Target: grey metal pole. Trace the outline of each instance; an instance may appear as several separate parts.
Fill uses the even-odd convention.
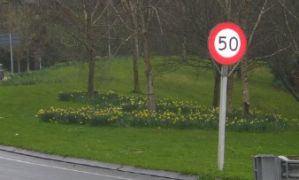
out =
[[[13,75],[14,71],[14,64],[13,49],[12,39],[12,35],[10,32],[9,36],[10,44],[10,53],[11,67],[11,72]]]
[[[219,111],[219,128],[218,147],[218,167],[220,171],[222,171],[224,167],[225,146],[225,130],[226,118],[226,114],[227,90],[228,72],[228,66],[226,65],[222,65],[221,72],[220,98]]]

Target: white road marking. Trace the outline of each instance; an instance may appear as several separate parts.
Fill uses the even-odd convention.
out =
[[[89,172],[83,171],[72,169],[62,167],[52,166],[44,164],[40,164],[27,161],[20,160],[16,159],[8,158],[1,156],[0,155],[0,159],[6,160],[8,161],[12,161],[20,163],[32,165],[36,166],[45,167],[49,168],[62,170],[75,172],[82,173],[90,175],[106,177],[115,178],[123,180],[132,180],[134,179],[125,178],[117,176],[108,175],[96,173]]]

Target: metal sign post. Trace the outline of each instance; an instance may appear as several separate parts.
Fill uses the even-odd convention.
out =
[[[225,133],[226,115],[226,109],[227,95],[227,91],[228,73],[228,67],[227,65],[223,65],[221,69],[221,76],[220,95],[220,100],[219,107],[220,105],[219,114],[219,125],[218,144],[218,164],[219,170],[223,171],[224,164],[225,146]]]
[[[210,33],[208,44],[209,51],[213,59],[220,64],[223,64],[220,72],[221,78],[220,92],[219,115],[219,126],[218,149],[218,167],[221,172],[224,168],[225,146],[225,133],[227,101],[227,87],[228,77],[231,73],[228,72],[228,65],[232,65],[237,63],[241,60],[244,55],[246,51],[247,46],[247,42],[245,34],[243,30],[236,24],[229,22],[219,24],[212,29]]]

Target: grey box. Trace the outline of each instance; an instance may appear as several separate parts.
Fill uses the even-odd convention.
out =
[[[255,180],[299,180],[299,159],[297,160],[293,160],[288,158],[284,156],[263,155],[259,155],[254,157],[254,174]]]
[[[299,178],[299,159],[297,158],[292,159],[281,156],[279,157],[281,160],[282,175],[282,179],[285,180],[298,180]],[[298,160],[295,160],[296,159]]]

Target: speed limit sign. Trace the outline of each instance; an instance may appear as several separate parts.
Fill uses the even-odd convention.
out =
[[[208,43],[208,48],[213,59],[220,64],[222,64],[220,73],[221,77],[220,82],[220,91],[219,114],[219,126],[218,149],[218,164],[219,170],[223,170],[224,166],[225,144],[225,136],[226,116],[227,94],[227,83],[229,74],[228,71],[229,70],[228,65],[232,65],[240,61],[245,54],[247,46],[247,40],[244,31],[237,25],[230,22],[226,22],[216,25],[210,32]]]
[[[223,65],[231,65],[236,63],[240,60],[241,60],[244,55],[246,51],[247,46],[247,42],[246,37],[244,32],[239,26],[235,24],[230,22],[225,22],[227,23],[223,23],[219,24],[210,31],[210,34],[208,42],[208,47],[211,55],[214,60]]]

